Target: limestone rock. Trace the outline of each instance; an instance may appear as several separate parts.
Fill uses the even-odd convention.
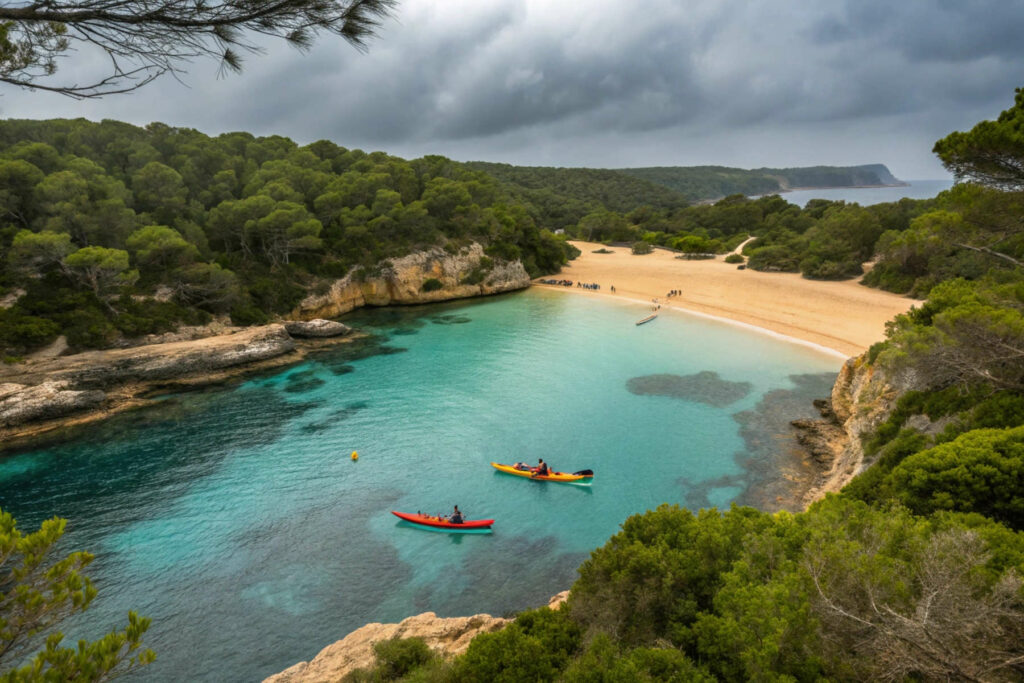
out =
[[[352,332],[351,328],[339,322],[322,319],[317,319],[306,321],[291,320],[283,323],[288,333],[294,337],[321,338],[343,336]]]
[[[549,600],[548,607],[553,610],[562,608],[561,607],[565,604],[568,599],[570,592],[568,589],[555,595]]]
[[[873,430],[891,414],[900,395],[914,387],[915,378],[909,375],[891,376],[878,367],[868,364],[866,353],[847,360],[840,372],[833,387],[830,401],[822,412],[824,419],[820,421],[809,432],[806,425],[794,425],[805,428],[802,437],[812,445],[812,452],[827,467],[818,485],[806,494],[803,503],[808,504],[830,492],[837,491],[867,466],[861,438]],[[830,456],[831,463],[823,461]]]
[[[0,384],[0,427],[15,425],[31,421],[61,417],[84,410],[98,407],[106,399],[105,392],[97,390],[89,390],[81,391],[69,389],[66,381],[46,382],[33,386],[28,386],[11,383]]]
[[[375,271],[368,273],[352,273],[334,283],[326,294],[307,296],[289,316],[296,319],[332,318],[365,305],[382,306],[393,304],[417,304],[499,293],[528,287],[530,283],[529,275],[520,261],[485,260],[484,248],[475,242],[454,255],[439,247],[382,262]],[[430,280],[438,280],[440,288],[429,291],[424,291],[424,283]]]
[[[452,657],[465,652],[471,640],[478,634],[494,632],[504,627],[510,620],[483,614],[467,617],[439,618],[432,611],[404,619],[400,624],[371,623],[364,626],[324,649],[310,662],[301,662],[275,675],[265,679],[263,683],[324,683],[338,681],[353,670],[373,666],[375,659],[373,645],[378,642],[395,638],[419,637],[436,652],[446,657]]]
[[[102,389],[134,382],[152,382],[200,374],[275,357],[292,351],[296,344],[281,324],[273,324],[259,327],[248,328],[238,333],[189,341],[158,344],[123,349],[92,351],[56,358],[36,361],[12,368],[10,372],[21,373],[9,380],[28,384],[38,384],[42,380],[67,382],[76,389]]]

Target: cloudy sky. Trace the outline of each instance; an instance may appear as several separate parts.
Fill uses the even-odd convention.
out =
[[[515,0],[403,0],[364,55],[328,36],[305,54],[281,44],[270,44],[265,54],[248,57],[244,73],[219,77],[216,63],[194,62],[181,84],[167,77],[132,94],[82,102],[48,94],[0,88],[0,116],[19,118],[77,117],[112,118],[142,124],[156,120],[213,134],[234,130],[286,135],[303,143],[326,137],[342,145],[412,157],[435,152],[460,160],[503,161],[516,164],[606,167],[715,164],[744,167],[883,163],[904,180],[948,176],[929,151],[936,138],[994,116],[1012,104],[1014,87],[1024,86],[1024,3],[1017,0],[910,0],[820,0],[814,3],[791,0],[587,1]],[[79,53],[61,64],[63,74],[76,75],[95,63],[91,54]]]

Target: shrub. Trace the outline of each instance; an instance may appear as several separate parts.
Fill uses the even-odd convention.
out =
[[[745,259],[741,254],[731,253],[724,258],[725,263],[733,264],[744,263]]]
[[[653,247],[650,243],[643,241],[639,241],[632,244],[632,253],[635,255],[644,255],[652,253]]]
[[[551,680],[565,667],[581,646],[582,633],[578,625],[570,618],[565,609],[553,610],[546,607],[521,613],[515,622],[498,632],[480,635],[474,638],[465,654],[455,662],[453,680],[460,681],[532,681]]]
[[[423,282],[421,287],[422,291],[427,292],[431,292],[439,290],[443,288],[443,285],[439,279],[435,278],[429,278]]]
[[[409,638],[405,639],[395,639],[379,642],[374,645],[374,650],[377,657],[377,663],[376,670],[384,680],[398,680],[412,671],[432,661],[436,656],[421,638]]]
[[[262,311],[250,302],[246,302],[237,305],[231,310],[230,315],[232,323],[236,325],[245,326],[264,324],[269,320],[268,316]]]

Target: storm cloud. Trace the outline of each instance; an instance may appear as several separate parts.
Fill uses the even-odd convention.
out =
[[[218,78],[215,64],[196,63],[181,83],[165,78],[135,94],[79,103],[48,94],[6,90],[0,100],[0,114],[10,117],[63,117],[114,118],[142,124],[157,120],[214,133],[240,129],[286,135],[304,143],[325,137],[346,146],[382,150],[408,157],[434,152],[458,159],[481,159],[526,164],[616,166],[718,164],[748,167],[883,162],[903,178],[941,177],[945,174],[929,152],[935,139],[1008,108],[1024,71],[1024,3],[935,1],[897,4],[875,0],[826,0],[812,4],[787,0],[769,4],[729,0],[553,3],[533,0],[404,0],[364,56],[337,40],[323,39],[306,55],[279,44],[267,45],[267,54],[249,57],[244,74]],[[93,56],[83,53],[62,65],[68,74],[86,70]]]

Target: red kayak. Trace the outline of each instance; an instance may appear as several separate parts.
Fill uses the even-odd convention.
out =
[[[392,511],[392,514],[406,521],[422,525],[441,528],[462,529],[488,528],[494,523],[494,519],[478,520],[466,520],[461,523],[453,523],[442,517],[430,515],[407,513]]]

